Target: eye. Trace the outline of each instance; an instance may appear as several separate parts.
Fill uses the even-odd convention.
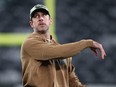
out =
[[[38,14],[36,14],[32,17],[35,18],[39,17],[38,16]]]

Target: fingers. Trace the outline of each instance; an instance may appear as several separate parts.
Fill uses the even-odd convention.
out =
[[[103,60],[106,55],[106,53],[102,46],[101,44],[99,49],[101,53],[101,57]]]
[[[94,41],[93,44],[94,48],[99,49],[101,54],[101,57],[103,60],[106,55],[105,51],[100,43]]]
[[[96,56],[98,56],[98,54],[96,48],[91,47],[90,49],[91,49]]]

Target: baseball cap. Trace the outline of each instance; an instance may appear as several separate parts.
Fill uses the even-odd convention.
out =
[[[33,7],[32,8],[30,11],[30,20],[34,15],[34,13],[38,11],[39,13],[39,11],[42,12],[46,13],[46,14],[50,15],[49,12],[48,8],[44,5],[40,4],[38,4]]]

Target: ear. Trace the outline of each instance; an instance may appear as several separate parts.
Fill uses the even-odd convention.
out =
[[[52,18],[50,16],[50,26],[52,23]]]
[[[30,19],[29,23],[32,28],[33,28],[33,21],[31,20]]]

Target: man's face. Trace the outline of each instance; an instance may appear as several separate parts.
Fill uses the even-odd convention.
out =
[[[49,29],[49,27],[51,23],[51,19],[49,15],[43,12],[36,12],[32,18],[30,22],[31,27],[34,29],[35,29],[36,32],[41,32],[39,33],[43,32],[43,33],[48,31]]]

